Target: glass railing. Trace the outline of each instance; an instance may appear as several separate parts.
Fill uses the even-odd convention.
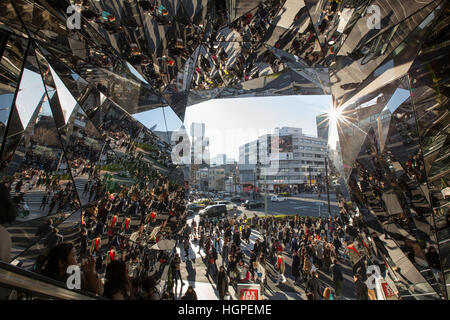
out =
[[[63,283],[57,281],[43,276],[39,274],[22,269],[6,263],[0,262],[0,300],[97,300],[102,298],[91,293],[81,290],[71,290],[65,287]]]

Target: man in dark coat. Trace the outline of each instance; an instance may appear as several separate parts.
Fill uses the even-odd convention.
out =
[[[334,258],[333,263],[330,267],[331,272],[334,285],[335,295],[337,299],[339,297],[342,290],[343,276],[340,266],[338,264],[336,258],[335,260]]]
[[[361,281],[361,277],[359,274],[355,274],[357,275],[354,275],[354,281],[355,283],[357,300],[369,300],[368,293],[368,289],[365,283]]]
[[[197,297],[196,293],[193,288],[192,286],[189,286],[183,297],[182,296],[181,300],[198,300]]]
[[[318,278],[318,273],[316,272],[312,272],[312,277],[308,280],[307,285],[307,292],[311,294],[312,296],[312,300],[321,300],[322,294],[322,292],[320,288],[320,284]]]
[[[223,266],[221,266],[220,269],[218,276],[218,280],[217,287],[219,294],[219,299],[223,301],[226,294],[228,291],[228,287],[229,283],[227,275]]]

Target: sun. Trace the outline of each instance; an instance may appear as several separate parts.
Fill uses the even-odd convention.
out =
[[[342,119],[342,110],[341,108],[337,108],[331,107],[328,113],[328,118],[331,124],[332,123],[336,123]]]

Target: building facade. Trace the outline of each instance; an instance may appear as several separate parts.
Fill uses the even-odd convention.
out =
[[[239,152],[239,166],[241,185],[244,190],[251,190],[253,185],[258,189],[263,189],[266,184],[269,191],[278,192],[297,192],[307,190],[312,187],[317,186],[321,187],[324,181],[325,175],[325,157],[327,153],[327,140],[322,138],[315,137],[303,134],[301,128],[285,127],[275,129],[275,133],[261,136],[256,140],[248,143],[240,147]]]

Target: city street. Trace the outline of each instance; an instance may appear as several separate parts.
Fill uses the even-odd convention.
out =
[[[279,202],[271,202],[270,199],[273,194],[268,194],[267,198],[268,208],[268,215],[295,215],[319,217],[319,216],[324,217],[328,216],[327,199],[326,194],[322,194],[319,199],[316,194],[304,193],[294,196],[288,197],[285,201]],[[337,200],[335,194],[330,194],[330,208],[332,216],[339,214],[339,210]],[[239,206],[239,210],[243,215],[244,213],[248,216],[255,214],[260,215],[264,215],[264,207],[255,209],[247,210],[244,208]],[[257,198],[264,203],[264,195],[262,198]],[[319,211],[319,206],[320,208],[320,214]]]
[[[213,279],[206,275],[206,268],[207,264],[205,251],[201,249],[199,254],[199,247],[197,242],[191,241],[188,260],[186,257],[183,244],[179,244],[176,249],[182,259],[181,270],[182,281],[186,283],[182,286],[181,281],[178,281],[175,293],[177,299],[181,297],[180,290],[183,294],[186,290],[187,286],[192,285],[197,294],[198,300],[217,300],[219,296],[217,289],[217,285]],[[267,263],[267,270],[268,274],[267,283],[263,296],[263,300],[307,300],[305,282],[298,285],[294,284],[294,279],[291,274],[292,258],[289,248],[286,248],[283,254],[286,264],[286,270],[285,275],[287,280],[285,283],[277,284],[277,272],[273,264]],[[342,297],[343,300],[355,299],[355,293],[352,275],[352,269],[348,261],[341,261],[341,265],[344,277]],[[249,244],[242,242],[241,247],[247,263],[250,257],[250,250],[252,250],[256,239],[262,239],[261,235],[257,230],[252,229]],[[319,270],[319,281],[322,287],[333,287],[333,285],[330,273],[323,270]],[[236,300],[236,288],[230,285],[229,288],[231,299]],[[188,219],[187,224],[191,224],[193,220],[199,222],[199,215],[198,214]],[[222,259],[221,250],[218,250],[218,255],[217,266],[222,265]],[[166,281],[162,281],[160,285],[162,289]],[[220,247],[223,243],[222,239]]]

